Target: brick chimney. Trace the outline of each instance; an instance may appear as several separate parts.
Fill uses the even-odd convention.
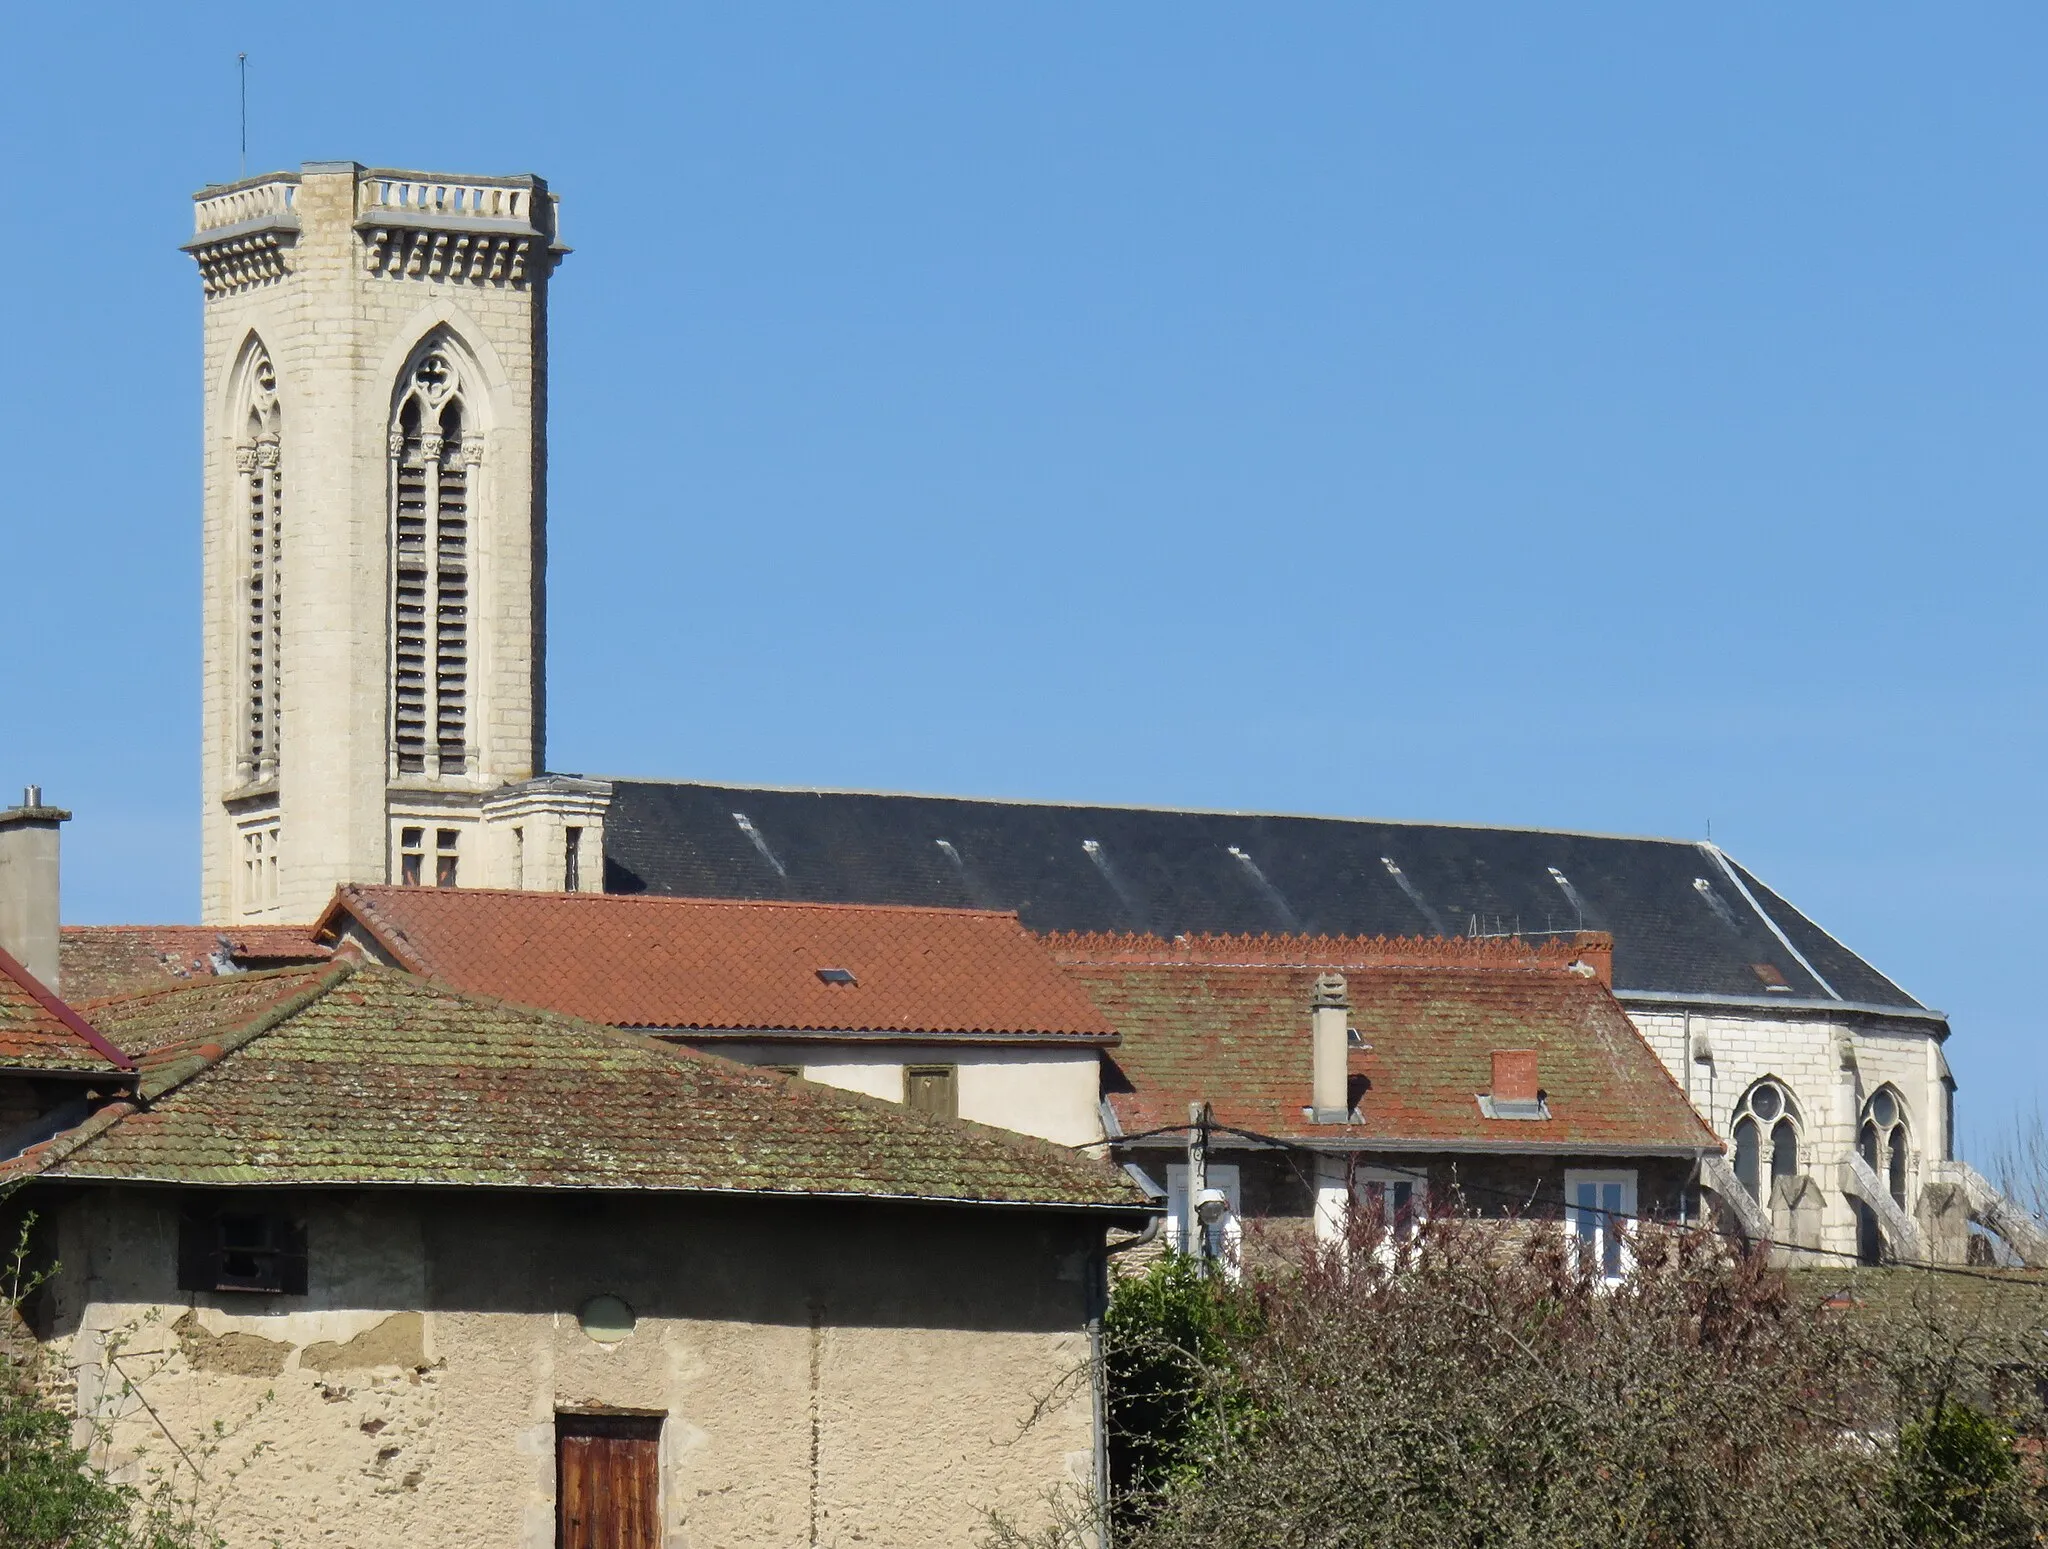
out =
[[[1610,932],[1579,932],[1572,938],[1571,945],[1574,955],[1571,968],[1586,975],[1611,988],[1613,983],[1614,938]]]
[[[55,995],[59,992],[59,827],[72,813],[43,803],[40,786],[28,786],[20,806],[0,811],[0,945]]]
[[[1319,975],[1314,986],[1311,1014],[1312,1068],[1312,1122],[1336,1124],[1349,1123],[1348,1070],[1349,1006],[1347,982],[1342,974],[1330,972]]]
[[[1539,1096],[1537,1051],[1497,1051],[1491,1052],[1492,1076],[1490,1094],[1496,1102],[1535,1103]]]
[[[1549,1117],[1545,1093],[1539,1087],[1538,1050],[1497,1050],[1491,1052],[1491,1084],[1488,1093],[1479,1094],[1479,1106],[1488,1119],[1543,1120]]]

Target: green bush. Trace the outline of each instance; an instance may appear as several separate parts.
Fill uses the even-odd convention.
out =
[[[1904,1427],[1900,1433],[1895,1494],[1900,1521],[1912,1543],[1965,1546],[2024,1546],[2036,1543],[2012,1431],[1995,1418],[1965,1404],[1947,1403],[1936,1409],[1926,1420]]]
[[[29,1373],[17,1363],[0,1356],[0,1543],[11,1549],[128,1549],[135,1492],[109,1482],[92,1467],[86,1452],[70,1444],[71,1421],[38,1391]]]
[[[1112,1492],[1126,1526],[1186,1471],[1198,1440],[1223,1432],[1244,1433],[1255,1416],[1246,1394],[1231,1380],[1235,1348],[1257,1332],[1257,1306],[1221,1277],[1206,1274],[1193,1257],[1174,1253],[1154,1262],[1144,1274],[1120,1280],[1113,1287],[1103,1327],[1109,1413],[1109,1445]]]

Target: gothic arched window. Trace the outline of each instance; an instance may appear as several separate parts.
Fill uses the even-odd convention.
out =
[[[1760,1203],[1768,1203],[1771,1189],[1778,1179],[1794,1177],[1799,1173],[1799,1118],[1797,1108],[1786,1086],[1775,1077],[1767,1077],[1753,1084],[1737,1105],[1732,1131],[1735,1150],[1734,1168],[1740,1181]]]
[[[1882,1180],[1894,1203],[1903,1211],[1907,1206],[1910,1141],[1903,1101],[1891,1086],[1881,1087],[1866,1100],[1858,1133],[1858,1151],[1874,1173]],[[1859,1231],[1859,1256],[1867,1262],[1877,1262],[1882,1256],[1882,1240],[1874,1213],[1860,1206],[1857,1212]]]
[[[265,348],[255,341],[244,359],[238,405],[236,459],[238,496],[236,522],[243,532],[244,561],[240,571],[241,691],[243,699],[236,767],[243,784],[274,779],[280,747],[282,608],[280,573],[283,528],[281,426],[275,370]]]
[[[389,435],[392,578],[391,734],[395,774],[462,775],[474,769],[475,753],[470,736],[470,494],[484,443],[467,422],[465,386],[455,352],[438,343],[422,350],[401,380]]]

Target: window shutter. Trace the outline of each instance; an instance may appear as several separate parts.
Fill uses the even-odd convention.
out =
[[[217,1207],[201,1203],[188,1203],[181,1212],[178,1239],[177,1285],[181,1291],[211,1291],[217,1288],[220,1276],[218,1217]]]
[[[296,1219],[281,1219],[277,1224],[278,1242],[278,1289],[283,1294],[306,1295],[308,1287],[308,1267],[307,1234],[304,1221]]]
[[[906,1072],[906,1090],[907,1106],[913,1110],[945,1118],[954,1118],[958,1115],[956,1069],[952,1066],[910,1067]]]

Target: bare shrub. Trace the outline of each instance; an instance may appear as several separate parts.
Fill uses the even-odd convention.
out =
[[[1555,1226],[1512,1229],[1441,1217],[1395,1255],[1365,1232],[1340,1248],[1292,1247],[1253,1264],[1227,1323],[1228,1360],[1207,1355],[1182,1370],[1221,1389],[1215,1402],[1183,1404],[1188,1422],[1116,1507],[1124,1542],[1138,1549],[1223,1549],[1249,1545],[1329,1549],[1560,1546],[1875,1546],[1914,1543],[2030,1545],[2044,1520],[2039,1475],[2017,1443],[2040,1430],[2040,1345],[1975,1349],[1954,1330],[1822,1308],[1819,1296],[1710,1234],[1642,1227],[1633,1234],[1629,1272],[1605,1285]]]

